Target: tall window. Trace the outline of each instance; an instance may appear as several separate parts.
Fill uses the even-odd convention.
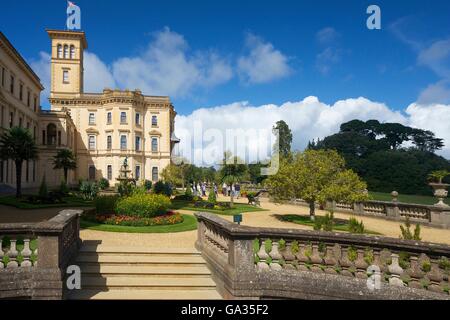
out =
[[[27,161],[25,162],[26,168],[26,181],[28,184],[29,180],[29,161]]]
[[[30,107],[31,105],[31,93],[29,89],[27,92],[27,106]]]
[[[152,116],[152,126],[156,126],[154,127],[158,126],[158,120],[157,116]]]
[[[158,150],[158,139],[156,138],[152,138],[152,152],[157,152]]]
[[[37,98],[35,95],[34,100],[34,105],[33,103],[34,107],[34,112],[38,111],[37,110]]]
[[[90,135],[89,138],[89,149],[91,150],[95,150],[96,148],[96,137],[94,135]]]
[[[113,113],[109,112],[107,114],[107,124],[112,124],[112,114]]]
[[[136,113],[135,118],[135,123],[138,127],[141,123],[139,122],[141,122],[140,117],[140,113]]]
[[[136,136],[135,139],[135,147],[136,151],[141,151],[141,138],[140,136]]]
[[[1,76],[1,86],[4,87],[5,85],[5,75],[6,71],[5,68],[2,67],[1,69],[2,73]]]
[[[140,180],[141,176],[141,168],[140,166],[136,166],[135,169],[135,178],[136,180]]]
[[[59,44],[57,46],[57,56],[58,58],[62,58],[63,57],[62,46],[63,45]]]
[[[112,165],[108,165],[107,168],[107,178],[108,180],[112,180]]]
[[[159,176],[158,167],[153,167],[152,170],[152,180],[153,182],[157,182],[159,180]]]
[[[69,84],[69,71],[67,70],[63,70],[63,83],[65,84]]]
[[[13,95],[14,94],[14,90],[15,80],[14,76],[11,75],[10,80],[10,91]]]
[[[69,49],[68,45],[64,45],[64,58],[67,59],[69,58]]]
[[[89,125],[95,125],[95,113],[89,113]]]
[[[19,127],[22,128],[23,122],[23,121],[22,117],[19,117]]]
[[[126,135],[122,135],[120,139],[120,144],[121,150],[126,150],[127,148],[127,139]]]
[[[19,98],[22,102],[23,98],[23,84],[20,84],[19,87]]]
[[[111,150],[112,148],[112,137],[113,136],[109,135],[107,137],[107,150]]]
[[[89,180],[94,181],[96,180],[96,169],[94,165],[89,165],[88,171],[89,176]]]
[[[13,127],[14,113],[12,112],[10,112],[9,123],[9,127],[11,128]]]
[[[75,59],[75,47],[76,46],[72,45],[70,47],[70,59]]]
[[[127,120],[126,112],[121,112],[120,120],[121,124],[126,124]]]

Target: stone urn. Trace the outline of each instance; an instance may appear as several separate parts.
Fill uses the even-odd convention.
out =
[[[449,207],[448,205],[444,203],[444,199],[448,196],[448,192],[447,189],[450,185],[449,184],[441,183],[430,183],[429,185],[433,188],[434,192],[434,196],[439,199],[438,203],[435,204],[435,206],[445,207]]]

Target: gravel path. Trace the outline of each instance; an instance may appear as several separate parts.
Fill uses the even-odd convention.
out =
[[[118,246],[125,245],[146,246],[150,246],[166,248],[193,248],[197,237],[197,231],[193,231],[169,234],[134,234],[112,233],[85,230],[81,230],[81,238],[84,240],[101,240],[103,245]],[[296,214],[303,215],[309,215],[309,209],[305,207],[290,205],[279,205],[266,201],[262,201],[261,207],[270,211],[244,213],[243,225],[258,227],[288,228],[297,229],[311,230],[311,228],[306,226],[280,221],[274,215]],[[357,217],[358,220],[362,220],[367,229],[378,232],[389,237],[400,238],[400,227],[401,223],[398,222],[368,217]],[[450,244],[450,230],[422,227],[421,235],[424,241],[439,243]],[[335,217],[347,219],[352,216],[349,214],[335,213]],[[221,216],[222,218],[232,221],[232,216]],[[326,212],[318,210],[316,215],[325,215]],[[180,211],[184,214],[193,214],[193,211]],[[220,202],[226,199],[219,197]],[[241,199],[236,202],[245,202]]]

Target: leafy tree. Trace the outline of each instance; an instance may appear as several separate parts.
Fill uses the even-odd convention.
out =
[[[68,171],[71,170],[75,170],[77,167],[76,163],[76,159],[72,151],[68,149],[62,149],[57,151],[57,153],[53,160],[54,168],[55,169],[63,169],[64,173],[64,180],[67,185],[68,177]]]
[[[260,184],[264,182],[267,177],[268,176],[265,176],[261,175],[261,169],[265,167],[266,166],[259,162],[257,163],[248,165],[248,172],[250,181],[255,184]]]
[[[182,180],[184,179],[182,170],[183,170],[181,165],[179,166],[172,164],[170,164],[162,171],[161,176],[165,182],[168,182],[175,186],[179,185],[183,185],[184,181]]]
[[[315,202],[323,203],[327,200],[332,200],[350,203],[366,200],[367,196],[365,192],[366,185],[353,171],[345,169],[345,161],[336,151],[326,150],[308,150],[302,153],[297,153],[293,155],[293,159],[282,159],[280,163],[280,167],[277,174],[268,178],[266,182],[270,189],[271,193],[275,200],[298,199],[302,199],[309,203],[311,220],[315,220]]]
[[[277,141],[279,145],[279,151],[281,156],[284,157],[288,157],[291,152],[291,146],[293,138],[292,132],[286,122],[282,120],[279,120],[273,128],[274,133],[277,129],[278,133],[278,137]]]
[[[22,167],[24,161],[34,160],[38,158],[38,150],[34,139],[28,130],[18,127],[14,127],[2,134],[0,138],[0,155],[3,160],[11,159],[15,163],[16,171],[16,196],[17,198],[21,197]]]
[[[225,154],[224,160],[220,170],[220,178],[221,182],[230,185],[237,183],[242,181],[247,171],[247,166],[237,157],[232,157],[231,158],[229,154]],[[230,200],[232,207],[234,204],[234,195],[235,194],[231,193]]]

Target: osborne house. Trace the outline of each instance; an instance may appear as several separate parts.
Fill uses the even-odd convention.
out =
[[[51,67],[50,110],[41,110],[40,105],[40,93],[44,89],[38,77],[5,36],[0,32],[0,121],[1,125],[0,134],[12,127],[18,126],[28,128],[36,140],[39,150],[39,160],[24,163],[22,185],[26,188],[37,188],[45,177],[48,186],[58,186],[63,179],[63,171],[53,169],[53,158],[59,149],[71,149],[76,156],[78,169],[69,172],[68,183],[74,184],[81,180],[98,180],[105,177],[111,184],[115,184],[124,160],[128,158],[128,164],[134,178],[139,181],[144,180],[158,181],[163,169],[170,163],[172,152],[179,141],[174,134],[174,125],[176,113],[169,97],[144,95],[137,89],[133,91],[124,91],[105,88],[102,93],[85,93],[83,82],[84,73],[83,64],[83,55],[88,46],[84,31],[71,31],[47,30],[51,43]],[[10,160],[1,162],[0,173],[0,185],[14,187],[16,183],[14,163]]]

